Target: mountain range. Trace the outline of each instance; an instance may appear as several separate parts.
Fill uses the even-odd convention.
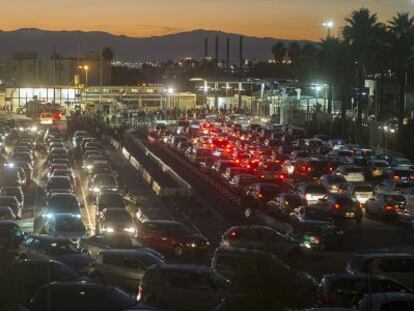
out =
[[[208,37],[208,48],[209,56],[215,57],[215,37],[219,36],[219,59],[223,61],[226,57],[226,39],[230,38],[230,63],[237,63],[239,58],[239,34],[221,32],[203,29],[160,36],[137,38],[95,31],[90,32],[80,31],[52,31],[33,28],[24,28],[11,31],[0,31],[0,56],[11,56],[15,53],[30,52],[36,53],[42,57],[50,57],[55,49],[57,54],[67,57],[76,57],[78,49],[81,56],[88,51],[98,51],[102,47],[112,47],[116,60],[161,61],[174,60],[186,57],[198,58],[204,56],[204,40]],[[262,38],[250,36],[244,36],[243,48],[243,58],[263,60],[271,59],[271,47],[277,41],[281,41],[287,44],[293,40],[284,40],[268,37]],[[303,44],[312,41],[301,40],[297,42]]]

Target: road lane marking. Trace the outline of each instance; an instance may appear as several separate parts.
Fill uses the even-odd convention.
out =
[[[83,199],[84,203],[84,209],[86,209],[87,218],[89,223],[89,226],[90,230],[94,230],[94,226],[92,226],[92,223],[89,211],[89,205],[87,201],[82,180],[81,171],[80,173],[79,167],[76,160],[74,160],[76,169],[78,173],[79,177],[79,182]]]

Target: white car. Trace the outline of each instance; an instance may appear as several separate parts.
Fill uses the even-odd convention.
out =
[[[353,165],[340,165],[333,173],[336,175],[343,176],[347,182],[364,182],[365,180],[365,173],[363,169],[361,167]]]

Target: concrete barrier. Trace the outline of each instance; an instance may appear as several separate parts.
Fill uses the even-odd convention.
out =
[[[143,169],[142,172],[142,176],[145,181],[149,184],[151,184],[151,183],[153,180],[152,176],[150,175],[146,169]]]
[[[157,196],[163,197],[167,197],[176,196],[179,191],[179,189],[175,188],[162,187],[154,180],[153,179],[152,185],[152,189]]]
[[[192,196],[193,192],[192,186],[177,174],[172,168],[167,165],[159,158],[154,154],[138,139],[132,134],[132,131],[127,131],[128,136],[133,142],[146,156],[151,158],[154,162],[158,164],[162,171],[169,175],[180,187],[178,194],[182,196]]]
[[[130,158],[129,162],[130,162],[132,166],[134,166],[140,173],[142,170],[142,166],[139,162],[135,157],[131,155]]]
[[[129,162],[130,160],[131,155],[125,147],[122,147],[122,154]]]

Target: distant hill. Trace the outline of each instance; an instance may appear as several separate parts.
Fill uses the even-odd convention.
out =
[[[198,30],[178,33],[169,35],[137,38],[113,35],[105,32],[61,31],[48,31],[30,28],[26,28],[13,31],[0,31],[0,56],[10,56],[17,52],[35,52],[44,57],[51,56],[54,47],[58,55],[75,57],[79,46],[81,53],[88,51],[97,51],[101,47],[110,46],[114,51],[116,60],[152,60],[163,61],[188,57],[198,58],[204,56],[204,37],[209,39],[209,56],[215,56],[215,37],[219,35],[219,51],[220,59],[225,59],[226,51],[226,37],[231,39],[230,49],[231,63],[238,62],[239,35],[220,31]],[[244,36],[244,58],[266,60],[271,57],[271,47],[278,38],[263,38]],[[297,41],[301,44],[310,41]],[[287,43],[291,40],[279,40]]]

